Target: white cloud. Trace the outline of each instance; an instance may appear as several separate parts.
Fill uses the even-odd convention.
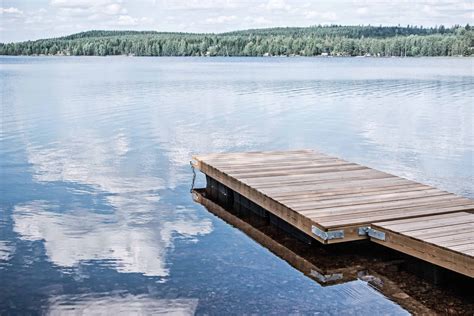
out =
[[[128,15],[121,15],[118,17],[118,21],[117,24],[123,26],[134,26],[138,25],[138,19],[132,17]]]
[[[58,10],[58,14],[60,18],[64,18],[66,17],[65,21],[68,21],[70,17],[75,17],[73,16],[79,17],[86,16],[91,14],[91,10],[82,8],[80,7],[63,7],[65,8],[61,8]]]
[[[258,26],[259,24],[260,26],[263,25],[270,24],[271,22],[271,21],[264,17],[260,16],[261,17],[247,17],[243,20],[251,26],[256,25]]]
[[[106,141],[93,131],[82,130],[80,134],[70,135],[68,139],[46,148],[31,145],[27,145],[28,159],[35,171],[34,180],[40,182],[56,182],[75,183],[91,187],[99,192],[107,192],[106,201],[114,210],[114,214],[99,214],[76,206],[58,205],[41,201],[34,201],[16,206],[14,212],[15,231],[28,240],[44,240],[47,253],[51,260],[61,266],[74,266],[83,260],[114,258],[120,262],[116,270],[123,272],[140,272],[145,274],[163,276],[168,273],[165,264],[165,256],[167,249],[171,247],[175,234],[189,238],[212,231],[212,223],[208,220],[199,220],[195,218],[194,211],[178,207],[175,211],[159,204],[160,198],[158,192],[166,187],[163,179],[153,176],[146,168],[146,161],[143,162],[144,170],[133,175],[123,174],[120,167],[130,149],[131,143],[129,137],[120,131]]]
[[[285,0],[268,0],[268,2],[267,3],[262,5],[261,7],[266,9],[269,10],[289,10],[293,7],[292,6],[286,3]]]
[[[47,10],[43,8],[39,8],[41,9],[30,11],[26,13],[24,21],[25,25],[31,25],[36,28],[38,28],[45,25],[46,24],[53,22],[53,21],[47,14]]]
[[[147,295],[135,295],[120,292],[116,293],[106,294],[99,293],[80,295],[64,295],[54,296],[49,299],[47,315],[113,315],[117,316],[128,315],[194,315],[198,304],[198,299],[179,298],[175,299],[160,299]]]
[[[316,11],[312,10],[310,11],[308,11],[304,13],[305,18],[310,19],[317,17],[321,14],[320,13]]]
[[[13,212],[14,230],[25,240],[42,240],[49,259],[57,265],[64,267],[75,267],[82,261],[111,259],[117,271],[141,273],[146,275],[166,277],[169,272],[166,263],[166,253],[173,247],[175,238],[180,237],[190,241],[196,241],[197,236],[209,234],[213,228],[211,220],[198,218],[193,209],[188,209],[182,206],[171,206],[161,202],[159,192],[166,187],[164,180],[155,176],[147,169],[146,156],[142,164],[143,170],[133,175],[124,174],[121,166],[127,157],[131,144],[129,137],[123,132],[119,132],[106,141],[96,133],[82,129],[80,134],[70,135],[68,139],[45,148],[28,144],[27,149],[28,160],[31,164],[34,171],[34,180],[38,182],[56,182],[73,183],[92,188],[96,191],[105,193],[105,203],[111,207],[112,212],[95,212],[93,208],[74,204],[59,204],[48,201],[37,200],[16,205]],[[168,175],[166,181],[172,181],[173,175]]]
[[[327,12],[323,12],[321,15],[322,18],[326,20],[333,21],[337,20],[337,14],[334,12],[330,12],[331,11]]]
[[[127,12],[128,11],[119,4],[115,3],[112,4],[106,5],[103,9],[103,13],[109,15],[126,14]]]
[[[73,16],[89,16],[89,19],[93,20],[97,20],[101,19],[106,20],[108,16],[127,15],[127,10],[119,0],[51,0],[51,6],[57,9],[60,15]]]
[[[425,14],[431,17],[439,17],[441,15],[437,8],[435,6],[429,5],[424,5],[422,11]]]
[[[62,267],[76,267],[81,261],[96,260],[109,260],[113,263],[112,268],[124,273],[140,273],[150,276],[165,277],[169,275],[169,270],[166,264],[166,253],[172,247],[176,235],[192,240],[196,236],[208,234],[212,231],[212,223],[208,220],[202,220],[177,214],[176,218],[167,220],[163,212],[159,222],[144,218],[140,219],[137,214],[133,214],[133,210],[139,210],[140,206],[125,198],[119,196],[111,199],[118,207],[115,214],[98,214],[85,209],[76,208],[70,209],[43,201],[34,201],[16,205],[13,212],[14,231],[19,234],[21,239],[33,241],[42,240],[46,250],[46,254],[53,263]],[[142,206],[148,204],[147,209],[154,202],[150,196],[140,195]],[[182,210],[183,215],[189,212]]]
[[[212,24],[220,24],[233,21],[236,20],[237,17],[234,15],[230,16],[222,16],[214,17],[206,19],[206,22]]]
[[[107,23],[111,26],[115,25],[122,26],[143,26],[141,27],[151,24],[154,20],[151,18],[145,17],[137,18],[127,15],[120,15],[115,23],[114,22],[110,23]]]
[[[239,8],[246,7],[245,1],[239,0],[157,0],[153,2],[155,6],[172,10],[202,10],[206,9],[210,10],[233,9]]]
[[[0,8],[0,14],[10,15],[17,16],[22,16],[24,12],[23,11],[18,9],[19,8],[12,7],[8,7],[10,8]]]
[[[329,21],[333,21],[337,19],[337,15],[333,12],[322,12],[311,10],[310,11],[306,11],[303,16],[307,19],[318,19],[325,20],[325,22]]]
[[[153,23],[154,21],[154,19],[152,18],[147,17],[144,17],[140,18],[140,24],[143,25],[149,25]]]
[[[360,15],[366,15],[368,12],[368,8],[366,7],[360,7],[362,8],[358,8],[356,11],[357,14]]]
[[[123,0],[46,0],[49,6],[40,5],[37,1],[18,0],[12,8],[8,6],[2,9],[2,41],[14,41],[59,36],[92,29],[128,28],[137,30],[150,29],[163,31],[198,32],[221,32],[259,27],[292,26],[304,26],[317,24],[388,25],[416,25],[431,26],[443,24],[448,25],[472,23],[474,16],[474,5],[472,0],[405,0],[401,1],[379,0],[375,1],[363,0],[312,1],[304,0],[267,0],[263,1],[243,0],[145,0],[141,1]],[[48,11],[42,19],[36,19],[30,16],[42,6]],[[28,24],[23,20],[29,17]]]
[[[99,6],[103,6],[109,4],[113,2],[112,0],[51,0],[50,4],[54,7],[63,8],[78,8],[87,9],[91,7]]]
[[[10,260],[13,255],[15,248],[13,244],[11,242],[5,241],[0,240],[0,261],[6,261]]]

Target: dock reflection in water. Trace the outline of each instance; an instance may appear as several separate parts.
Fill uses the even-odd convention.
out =
[[[215,196],[207,189],[192,189],[193,200],[201,204],[211,213],[240,230],[255,241],[322,286],[330,286],[358,280],[364,281],[390,299],[409,311],[418,314],[433,314],[441,312],[459,312],[474,311],[474,303],[469,298],[463,297],[462,293],[467,294],[471,290],[464,287],[472,288],[467,279],[460,279],[461,293],[453,293],[452,289],[440,287],[426,281],[411,272],[404,271],[402,267],[412,267],[422,263],[403,254],[363,241],[346,244],[324,245],[315,242],[311,243],[302,236],[298,236],[282,222],[261,215],[263,210],[251,202],[247,201],[249,207],[239,204],[225,205],[225,200],[221,199],[219,194]],[[422,268],[436,269],[425,264]],[[457,309],[461,304],[462,311]]]

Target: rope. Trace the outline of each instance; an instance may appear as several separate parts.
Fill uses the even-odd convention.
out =
[[[190,193],[192,193],[194,188],[195,183],[196,175],[195,169],[193,164],[191,160],[190,163],[193,174],[192,182],[191,186]]]

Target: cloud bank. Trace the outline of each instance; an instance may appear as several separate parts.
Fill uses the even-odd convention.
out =
[[[21,1],[4,0],[0,9],[1,19],[1,42],[18,41],[59,36],[92,29],[126,29],[189,32],[222,32],[243,29],[282,26],[307,26],[321,24],[370,25],[421,25],[425,26],[465,24],[474,21],[474,3],[470,0],[436,0],[390,1],[386,0],[372,1],[339,0],[319,2],[304,0],[269,0],[258,3],[248,0],[142,0],[138,1],[124,0],[55,0]]]

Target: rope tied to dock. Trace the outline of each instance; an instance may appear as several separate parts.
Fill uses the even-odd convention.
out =
[[[190,190],[190,193],[192,193],[194,188],[196,176],[196,173],[194,165],[193,164],[191,160],[190,162],[191,169],[193,173],[193,175],[192,182]]]

